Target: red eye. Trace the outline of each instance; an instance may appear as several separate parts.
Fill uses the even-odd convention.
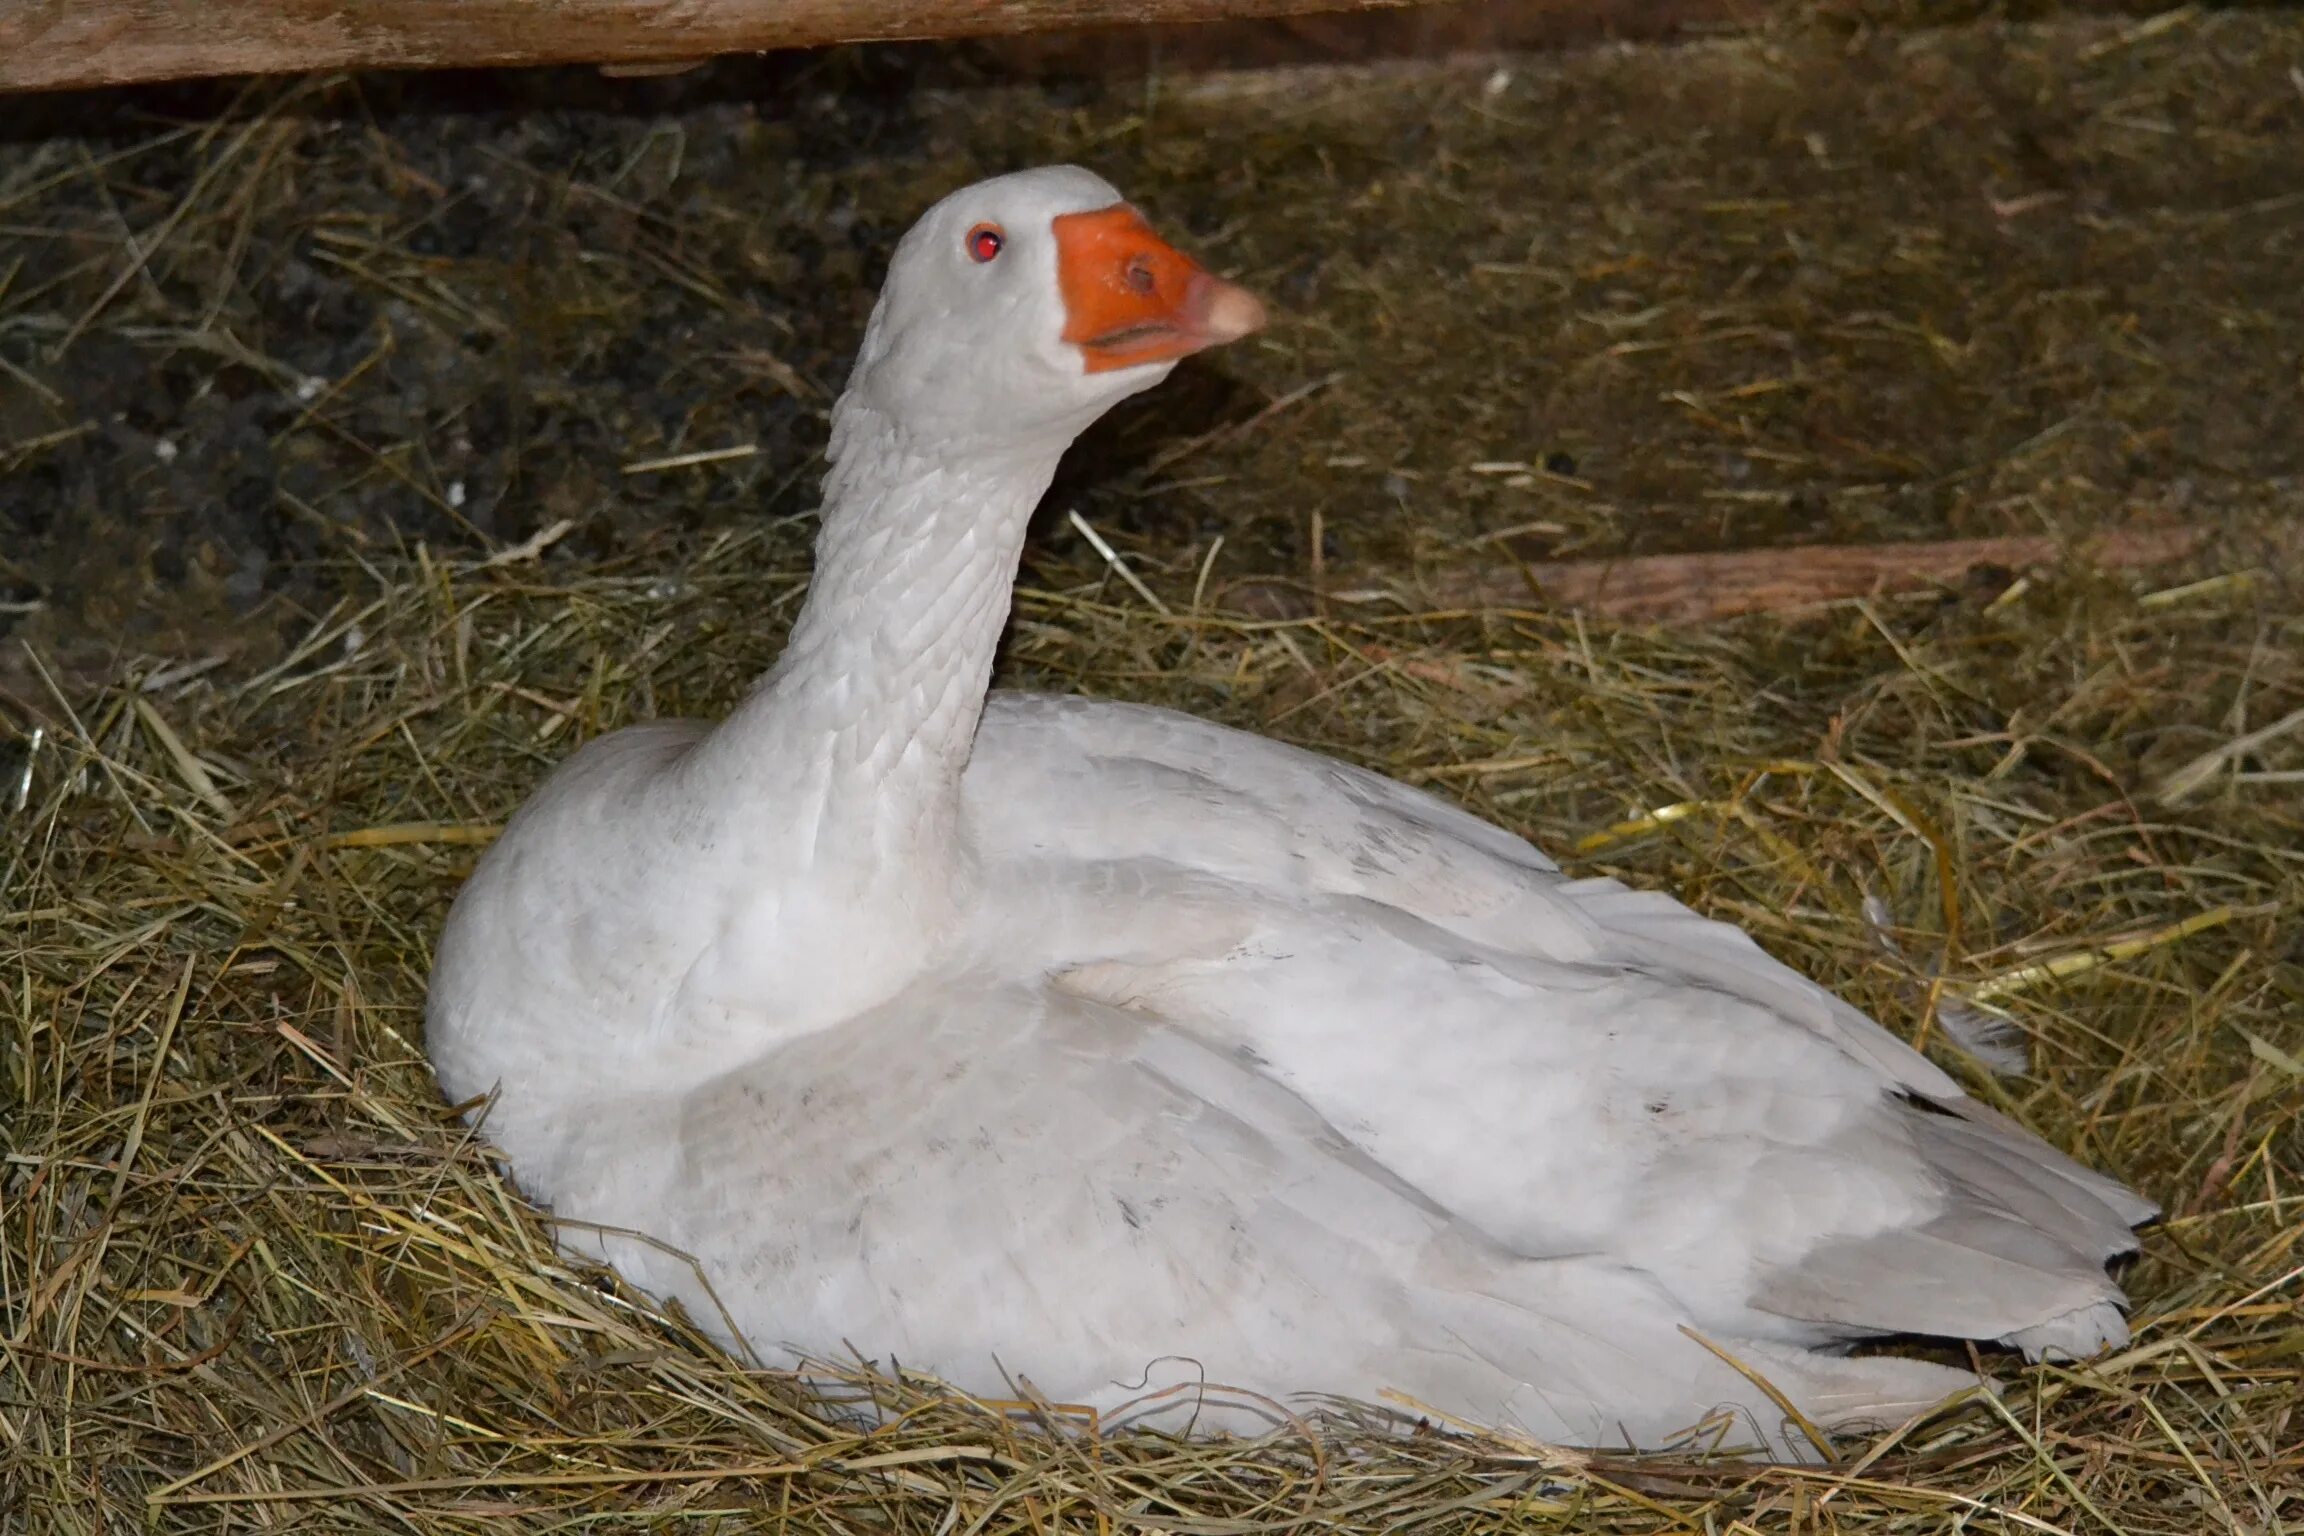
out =
[[[971,229],[966,238],[966,247],[972,259],[978,263],[987,263],[995,259],[1003,250],[1005,242],[1004,233],[996,223],[982,223]]]

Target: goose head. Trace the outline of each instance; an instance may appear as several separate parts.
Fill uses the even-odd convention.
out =
[[[984,450],[1060,448],[1113,404],[1162,380],[1181,357],[1238,338],[1263,325],[1264,307],[1245,289],[1215,276],[1159,237],[1110,184],[1087,170],[1064,165],[1023,171],[976,183],[942,198],[918,220],[897,245],[849,385],[848,396],[900,431]]]

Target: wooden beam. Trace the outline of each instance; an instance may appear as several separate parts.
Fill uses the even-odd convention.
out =
[[[44,90],[195,77],[336,69],[477,67],[583,63],[642,65],[694,60],[718,54],[847,42],[978,36],[1094,26],[1177,23],[1396,7],[1411,0],[0,0],[0,91]]]
[[[1602,37],[1641,39],[1673,35],[1691,26],[1751,26],[1783,8],[1776,0],[0,0],[0,94],[185,78],[350,69],[421,69],[594,63],[616,76],[672,73],[715,55],[850,42],[1004,36],[993,58],[1020,72],[1141,68],[1150,57],[1164,70],[1337,62],[1550,46]],[[2057,0],[2058,10],[2129,14],[2154,9],[2166,0]],[[1862,20],[1866,0],[1811,0],[1815,16]]]

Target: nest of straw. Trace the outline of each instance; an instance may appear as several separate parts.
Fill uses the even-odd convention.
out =
[[[2291,21],[2183,12],[2157,23],[1755,44],[1090,99],[1027,91],[906,99],[899,144],[941,159],[907,170],[719,102],[666,121],[587,110],[447,130],[308,83],[33,151],[0,184],[0,509],[14,649],[0,692],[0,1530],[749,1530],[936,1532],[1347,1530],[2269,1532],[2304,1522],[2304,1315],[2298,1309],[2304,985],[2292,928],[2304,886],[2293,368]],[[882,1405],[872,1430],[554,1250],[551,1230],[436,1095],[420,1039],[428,949],[455,886],[494,827],[577,740],[647,714],[718,714],[770,657],[805,580],[811,433],[861,313],[783,301],[786,289],[866,290],[865,240],[786,246],[842,208],[886,224],[966,172],[1073,154],[1097,161],[1310,321],[1177,383],[1090,446],[1027,565],[1003,680],[1169,704],[1341,754],[1451,795],[1597,872],[1676,892],[1872,1010],[2041,1133],[2167,1204],[2132,1276],[2137,1342],[2111,1359],[2001,1373],[2008,1389],[1806,1470],[1590,1455],[1457,1435],[1291,1434],[1254,1444],[1039,1435],[1009,1410],[862,1371],[846,1389]],[[2184,563],[2139,576],[2047,567],[1804,615],[1662,631],[1548,610],[1457,579],[1467,563],[1821,537],[2114,530],[2142,502],[2196,530]],[[288,509],[269,606],[247,615],[229,547],[161,594],[122,556],[245,473]],[[1978,1011],[2012,1025],[2029,1073],[1990,1077],[1944,1038]],[[515,365],[531,408],[496,439],[473,426]],[[99,412],[154,357],[165,399]],[[1970,134],[1946,97],[2023,120]],[[308,308],[267,311],[293,254]],[[282,395],[251,436],[229,406]]]
[[[2111,1359],[2017,1373],[2008,1392],[1811,1471],[1625,1463],[1438,1436],[1194,1445],[1145,1436],[1057,1441],[912,1379],[862,1381],[893,1412],[884,1428],[838,1428],[787,1377],[734,1362],[606,1276],[571,1268],[488,1154],[444,1109],[422,1055],[420,1013],[429,941],[475,847],[569,742],[648,711],[717,704],[775,648],[758,615],[787,608],[803,577],[800,529],[725,536],[624,571],[546,560],[402,569],[327,616],[273,668],[241,681],[142,679],[66,709],[11,779],[28,790],[5,854],[9,1139],[1,1185],[8,1370],[0,1389],[10,1519],[21,1529],[474,1529],[511,1515],[543,1527],[777,1517],[824,1529],[1033,1530],[1074,1523],[1215,1533],[1332,1522],[1362,1530],[1515,1522],[1529,1529],[1876,1528],[2270,1530],[2298,1514],[2299,1003],[2289,924],[2304,889],[2292,799],[2232,730],[2304,690],[2250,583],[2225,577],[2146,593],[2072,576],[1999,606],[1871,605],[1803,626],[1670,638],[1509,611],[1248,621],[1193,610],[1180,582],[1164,618],[1102,572],[1022,595],[1010,671],[1020,681],[1162,699],[1326,746],[1447,790],[1601,869],[1681,892],[1924,1041],[1949,1001],[2004,1009],[2030,1047],[2032,1075],[1976,1084],[2050,1137],[2160,1195],[2172,1216],[2146,1238],[2136,1345]],[[1901,961],[1866,937],[1868,893],[1899,915]]]

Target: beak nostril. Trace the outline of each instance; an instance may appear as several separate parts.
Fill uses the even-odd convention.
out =
[[[1150,295],[1156,288],[1156,279],[1148,262],[1140,255],[1130,260],[1124,270],[1124,279],[1129,287],[1138,294]]]

